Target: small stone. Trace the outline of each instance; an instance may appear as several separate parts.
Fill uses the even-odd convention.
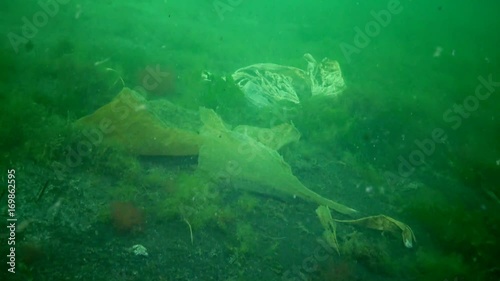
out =
[[[132,246],[129,250],[135,254],[137,257],[137,255],[146,256],[146,257],[148,256],[147,249],[143,246],[139,244]]]

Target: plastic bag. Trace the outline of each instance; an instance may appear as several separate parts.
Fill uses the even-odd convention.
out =
[[[304,58],[307,62],[307,69],[303,70],[295,67],[285,66],[269,63],[264,63],[256,64],[241,68],[237,70],[232,74],[232,78],[244,93],[248,101],[253,105],[259,108],[274,106],[285,101],[292,104],[299,104],[301,99],[313,96],[335,96],[342,92],[346,87],[338,62],[325,58],[320,62],[316,61],[311,54],[305,53]]]

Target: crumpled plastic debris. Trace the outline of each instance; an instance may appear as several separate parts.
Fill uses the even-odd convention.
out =
[[[340,256],[338,241],[337,242],[336,231],[336,224],[331,215],[330,209],[326,206],[320,206],[316,209],[316,213],[321,223],[324,228],[323,237],[329,246],[336,250]]]
[[[290,66],[286,66],[270,63],[260,63],[241,68],[235,71],[232,75],[234,81],[244,93],[246,98],[250,103],[258,108],[273,106],[282,102],[287,102],[293,104],[299,104],[302,98],[314,96],[334,96],[340,94],[346,87],[342,74],[339,63],[336,61],[325,58],[321,62],[316,61],[311,54],[307,53],[303,56],[307,63],[307,69],[305,70]]]
[[[77,120],[77,124],[88,126],[89,134],[98,136],[96,142],[99,140],[108,145],[120,147],[132,154],[141,155],[152,155],[156,156],[163,155],[174,156],[197,155],[202,140],[194,129],[199,123],[196,115],[190,116],[189,112],[178,107],[164,100],[153,103],[149,102],[138,93],[128,88],[123,88],[121,92],[109,103],[101,107],[92,114]]]
[[[330,210],[327,206],[320,206],[315,210],[321,223],[325,230],[323,236],[327,243],[335,250],[339,251],[339,247],[336,236],[336,222],[351,224],[381,231],[385,231],[397,234],[397,233],[401,232],[403,243],[407,248],[413,248],[413,243],[417,241],[411,228],[407,225],[390,217],[383,215],[371,216],[353,220],[338,220],[332,218]]]
[[[395,233],[401,232],[403,242],[406,248],[413,248],[413,242],[417,242],[415,236],[411,228],[407,225],[390,217],[383,215],[377,215],[358,219],[354,220],[334,220],[337,222],[347,223],[365,227],[377,230],[390,232]]]
[[[251,134],[243,134],[236,130],[230,130],[213,110],[201,108],[200,115],[203,125],[200,134],[203,140],[200,150],[198,168],[216,177],[229,178],[234,185],[238,182],[251,184],[242,184],[241,187],[258,193],[289,198],[298,197],[308,201],[327,206],[336,211],[350,216],[358,211],[324,197],[307,188],[293,174],[290,167],[276,150],[266,144],[276,145],[274,141],[269,140],[263,143],[253,138]],[[274,135],[275,138],[293,141],[296,133],[293,128],[283,132],[288,132],[289,136],[281,135]]]
[[[339,63],[336,61],[325,58],[320,62],[317,62],[310,54],[306,53],[304,56],[308,63],[307,68],[307,72],[312,83],[311,88],[312,96],[333,96],[341,93],[346,87],[345,82],[343,78]]]

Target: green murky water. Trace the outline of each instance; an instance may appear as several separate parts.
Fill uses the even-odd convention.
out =
[[[0,46],[0,138],[2,178],[1,204],[2,230],[1,234],[2,280],[414,280],[497,280],[500,269],[496,261],[500,221],[500,122],[499,3],[485,0],[478,4],[453,1],[259,1],[235,0],[143,1],[33,0],[20,2],[4,1],[0,4],[0,29],[4,37]],[[317,202],[301,201],[300,191],[287,192],[289,186],[267,162],[241,166],[238,161],[264,161],[248,156],[252,146],[245,143],[240,150],[226,148],[227,155],[246,155],[240,159],[216,162],[225,168],[205,172],[198,169],[198,144],[203,156],[205,142],[196,143],[193,154],[176,146],[177,157],[158,149],[159,127],[174,127],[204,136],[199,106],[216,111],[229,130],[240,124],[266,128],[292,123],[302,136],[273,153],[278,165],[314,192],[359,211],[352,218],[332,211],[333,219],[354,219],[383,214],[409,225],[417,238],[412,248],[405,248],[398,230],[337,223],[338,253],[325,242],[324,230],[316,215]],[[300,101],[280,101],[259,107],[251,102],[251,95],[234,76],[235,70],[260,63],[272,63],[251,72],[264,83],[282,81],[273,96],[287,92],[285,85],[292,85]],[[303,56],[307,53],[316,59],[318,69],[326,69],[325,57],[339,63],[345,88],[340,94],[325,97],[312,95],[311,69]],[[124,87],[134,89],[141,98],[141,103],[123,103],[100,111],[106,118],[96,117],[89,128],[76,121],[111,102]],[[260,142],[283,140],[283,134],[261,134]],[[162,145],[172,145],[170,137],[182,135],[175,130]],[[191,142],[179,136],[181,145]]]

